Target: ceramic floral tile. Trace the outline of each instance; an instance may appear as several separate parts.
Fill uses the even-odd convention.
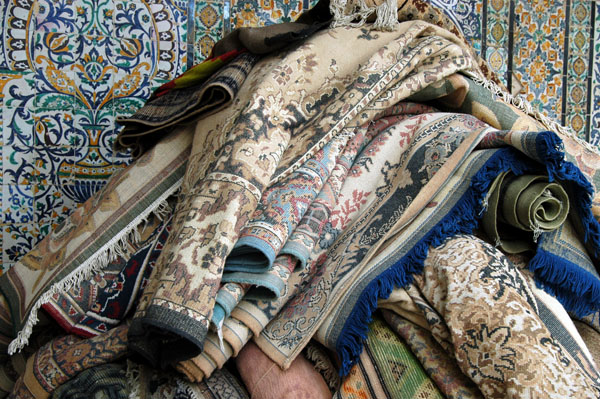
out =
[[[39,31],[44,32],[69,33],[74,34],[79,32],[76,25],[76,8],[73,0],[45,0],[32,3],[31,6],[27,11],[29,14],[33,14],[33,20],[35,24],[34,28]]]
[[[260,1],[260,3],[250,0],[232,0],[231,5],[231,27],[252,26],[263,26],[281,22],[290,22],[296,19],[302,12],[310,7],[311,3],[306,0],[291,0],[283,2],[279,1],[269,0]]]
[[[491,67],[499,76],[505,85],[508,83],[508,77],[509,57],[513,56],[509,49],[509,38],[511,30],[510,23],[510,6],[511,2],[508,0],[494,0],[487,3],[486,14],[487,18],[485,44],[482,50],[484,57]]]
[[[60,110],[41,108],[36,108],[33,112],[33,118],[34,128],[33,133],[34,137],[33,144],[36,146],[46,146],[50,147],[61,146],[68,146],[75,141],[75,119],[73,109]]]
[[[53,185],[42,185],[40,184],[33,188],[34,202],[34,221],[39,224],[46,223],[52,223],[69,215],[75,208],[76,204],[75,200],[66,196],[60,187]]]
[[[600,62],[598,62],[600,55],[600,2],[596,2],[591,5],[595,7],[595,17],[593,35],[593,55],[590,59],[594,60],[591,79],[592,83],[592,92],[590,93],[592,108],[590,112],[590,131],[589,136],[592,143],[600,147]]]
[[[129,115],[142,106],[154,88],[181,73],[187,65],[187,1],[173,0],[128,1],[115,0],[10,0],[0,5],[0,17],[6,27],[0,40],[0,85],[2,112],[2,149],[5,155],[1,162],[6,195],[2,205],[6,217],[3,226],[3,261],[12,263],[34,243],[34,234],[45,235],[49,227],[62,219],[75,207],[99,190],[116,170],[125,166],[130,160],[128,154],[114,154],[111,148],[118,129],[115,122],[116,116]]]
[[[547,3],[543,3],[527,0],[515,4],[514,46],[513,60],[514,64],[513,71],[525,88],[527,99],[536,110],[543,111],[552,118],[560,118],[562,110],[562,99],[563,93],[562,78],[564,63],[564,50],[566,7],[562,2],[553,0]]]
[[[564,114],[562,120],[565,125],[571,127],[576,134],[581,138],[586,139],[587,119],[588,82],[590,58],[590,33],[591,29],[590,22],[592,3],[584,0],[575,0],[570,3],[570,12],[568,42],[568,51],[567,76],[565,76],[565,96],[563,97],[564,109]]]
[[[39,240],[39,229],[37,224],[31,223],[12,223],[3,225],[2,238],[2,253],[3,269],[6,270],[19,259],[29,251]]]
[[[449,14],[452,18],[461,28],[465,36],[476,51],[481,52],[482,46],[483,34],[482,19],[484,4],[492,1],[485,2],[482,0],[434,0],[432,2],[442,8],[451,9],[452,13]]]
[[[217,41],[223,37],[224,33],[224,22],[223,18],[225,6],[225,2],[215,1],[198,1],[195,6],[194,51],[194,63],[199,63],[208,57],[212,48]]]
[[[36,156],[33,146],[29,146],[17,144],[5,145],[2,148],[3,155],[2,174],[2,183],[5,185],[27,185],[36,179],[36,173],[34,164]]]
[[[115,35],[115,0],[103,0],[99,1],[89,0],[73,0],[73,4],[75,17],[75,27],[77,32],[84,32],[88,35],[105,36],[109,37]]]
[[[3,224],[18,224],[33,223],[34,217],[34,211],[33,206],[34,198],[32,184],[23,185],[3,184],[2,187],[2,217],[1,219]]]
[[[214,45],[223,35],[218,32],[202,32],[196,35],[197,39],[195,43],[194,50],[194,54],[195,62],[199,63],[208,58]]]

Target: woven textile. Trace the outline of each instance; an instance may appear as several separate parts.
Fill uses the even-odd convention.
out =
[[[173,240],[168,241],[159,260],[150,284],[145,291],[130,331],[132,347],[155,365],[172,363],[200,352],[207,334],[226,258],[255,210],[266,188],[289,176],[337,136],[349,135],[398,101],[421,89],[424,75],[434,80],[472,66],[462,48],[453,42],[449,34],[421,22],[408,22],[399,31],[361,38],[362,32],[350,29],[320,32],[289,52],[263,58],[249,74],[233,105],[217,115],[204,119],[197,129],[193,147],[174,219]],[[318,68],[317,57],[335,60],[335,68]],[[346,57],[351,48],[356,49],[356,40],[362,40],[361,57]],[[377,51],[385,44],[396,56],[383,59]],[[440,57],[453,59],[446,67],[437,68]],[[287,72],[283,77],[280,71],[283,67]],[[431,63],[421,63],[426,57]]]
[[[89,280],[83,282],[69,291],[56,293],[43,307],[67,332],[85,337],[89,337],[100,334],[119,324],[133,308],[139,291],[143,291],[156,260],[161,251],[170,229],[169,218],[163,223],[159,218],[152,218],[143,226],[144,237],[129,243],[124,253]]]
[[[600,364],[600,334],[588,325],[582,322],[575,322],[577,329],[589,350],[591,354],[596,365]]]
[[[328,297],[315,296],[319,291],[314,288],[305,288],[309,282],[318,286],[323,278],[322,264],[326,259],[327,250],[335,243],[338,234],[362,216],[366,206],[377,207],[382,201],[378,201],[377,192],[390,185],[387,173],[380,174],[381,169],[403,158],[416,163],[421,162],[420,156],[426,152],[427,144],[438,143],[439,126],[449,129],[456,134],[443,149],[451,153],[462,140],[468,140],[474,126],[485,130],[484,125],[469,117],[455,114],[428,113],[432,108],[409,103],[402,103],[387,111],[393,116],[379,120],[382,126],[373,129],[370,139],[343,180],[329,180],[337,195],[332,197],[333,202],[328,205],[327,218],[320,222],[321,227],[314,231],[320,235],[313,245],[308,246],[313,249],[305,268],[295,271],[288,281],[288,288],[281,297],[271,300],[251,299],[250,293],[232,312],[231,316],[255,335],[260,334],[271,319],[292,317],[303,318],[307,313],[303,303],[310,303],[317,309]],[[293,361],[293,357],[287,351],[287,347],[302,350],[301,344],[311,339],[305,328],[316,328],[312,320],[298,325],[300,331],[279,328],[275,325],[270,327],[277,332],[283,343],[276,351],[262,346],[266,353],[277,361],[281,359]],[[193,360],[205,375],[210,375],[211,369],[224,363],[232,351],[225,345],[224,350],[220,349],[218,337],[209,333],[203,352],[199,358]],[[418,186],[430,176],[425,167],[413,188],[418,191]],[[407,147],[416,158],[401,156]],[[235,348],[238,341],[234,334],[230,347]],[[293,310],[280,312],[284,305]],[[288,258],[286,254],[278,256],[278,260]],[[429,170],[436,170],[435,160]],[[229,343],[228,334],[224,333],[225,342]],[[417,137],[419,141],[415,143],[410,140]],[[400,173],[395,181],[402,181]],[[409,202],[410,196],[402,199]],[[464,124],[468,125],[469,129],[464,129]]]
[[[397,315],[384,309],[382,313],[391,330],[395,332],[406,344],[415,357],[419,360],[423,368],[444,396],[450,399],[465,399],[472,398],[474,399],[483,398],[483,396],[477,387],[459,368],[451,352],[445,351],[433,337],[429,330],[416,325]]]
[[[126,355],[127,347],[127,325],[121,325],[102,335],[87,339],[82,339],[73,335],[69,335],[58,338],[45,345],[28,359],[24,373],[17,381],[9,398],[25,399],[30,398],[41,399],[48,398],[58,388],[66,382],[75,377],[84,370],[118,360]]]
[[[391,126],[415,115],[430,112],[436,112],[433,108],[409,102],[402,102],[385,111],[379,119],[362,127],[356,131],[351,139],[344,138],[345,148],[337,150],[338,154],[335,158],[335,165],[326,166],[323,157],[326,152],[319,151],[316,157],[310,160],[281,184],[269,189],[262,200],[263,206],[258,206],[255,216],[270,216],[259,223],[254,219],[248,223],[227,261],[222,281],[243,284],[235,288],[226,283],[218,292],[213,322],[217,327],[224,316],[228,316],[241,299],[243,293],[248,299],[265,300],[284,295],[285,286],[296,266],[306,267],[315,248],[321,251],[332,241],[318,243],[329,224],[334,207],[338,201],[341,188],[358,154],[373,140],[385,141],[384,135],[377,137]],[[276,253],[280,254],[274,259],[268,272],[260,273],[249,271],[227,272],[228,260],[235,258],[238,265],[249,259],[261,259],[262,264],[269,264]],[[279,202],[273,200],[272,192],[280,192],[280,201],[286,202],[287,206],[279,206]],[[236,252],[236,248],[245,248],[246,256],[241,256]],[[366,168],[368,161],[362,160],[357,163],[364,162]],[[358,165],[353,173],[358,173]],[[264,234],[250,234],[261,232]],[[276,237],[272,241],[269,237]]]
[[[90,398],[97,399],[129,399],[129,388],[126,376],[126,370],[123,365],[110,363],[84,370],[75,377],[66,382],[53,392],[51,399],[86,399]]]
[[[192,382],[182,379],[180,375],[171,371],[154,369],[138,364],[129,361],[127,365],[127,381],[130,399],[163,399],[167,398],[180,399],[248,399],[249,395],[241,382],[226,369],[216,370],[211,377],[197,382]]]
[[[118,119],[118,122],[126,126],[121,130],[117,139],[117,149],[123,150],[132,149],[132,156],[139,156],[159,141],[172,129],[166,129],[201,116],[205,117],[220,110],[230,104],[250,70],[259,58],[249,53],[237,53],[235,59],[228,62],[205,81],[198,85],[185,85],[181,88],[170,90],[152,98],[140,109],[130,117]]]
[[[560,228],[567,218],[569,209],[569,198],[563,188],[558,183],[549,183],[547,178],[543,175],[525,175],[517,177],[511,176],[507,173],[501,173],[492,184],[488,198],[487,208],[482,218],[482,226],[491,241],[504,251],[510,253],[518,253],[535,249],[534,243],[542,232],[552,231]]]
[[[370,398],[374,399],[383,398],[440,398],[444,397],[423,369],[420,363],[411,352],[409,347],[390,329],[380,317],[376,317],[369,325],[369,330],[363,351],[360,356],[358,361],[343,380],[340,388],[334,395],[334,399]]]
[[[494,247],[471,236],[457,236],[430,250],[429,255],[425,261],[423,275],[415,276],[415,282],[423,294],[440,315],[448,330],[432,328],[432,333],[438,342],[452,342],[449,346],[461,370],[473,380],[486,397],[524,397],[557,395],[561,397],[597,397],[600,393],[600,386],[597,372],[583,357],[573,357],[570,350],[561,343],[544,324],[542,303],[537,301],[526,280],[512,263]],[[520,321],[514,324],[515,316]]]
[[[595,154],[569,137],[562,141],[555,135],[548,132],[487,131],[478,139],[480,151],[473,151],[460,167],[444,154],[440,159],[448,159],[436,172],[438,176],[451,176],[439,185],[429,188],[437,194],[424,200],[422,211],[417,217],[406,210],[394,228],[390,225],[388,216],[381,215],[369,221],[363,216],[359,219],[363,226],[343,234],[332,234],[337,242],[327,254],[323,276],[313,281],[304,291],[312,293],[286,305],[256,341],[263,350],[272,354],[283,367],[306,342],[307,330],[323,326],[319,332],[322,342],[341,353],[343,358],[355,358],[360,352],[360,337],[366,333],[363,320],[375,309],[375,301],[390,294],[394,285],[403,286],[410,282],[412,273],[419,270],[429,244],[441,242],[446,236],[474,230],[485,206],[486,194],[495,177],[502,172],[511,171],[518,175],[545,170],[550,180],[560,181],[569,194],[573,210],[571,217],[586,233],[572,237],[580,241],[578,246],[571,246],[571,250],[580,248],[582,256],[589,257],[581,243],[585,241],[594,248],[598,245],[598,224],[594,218],[591,197],[597,170],[592,167]],[[579,264],[568,261],[573,252],[560,252],[557,244],[547,257],[543,249],[536,253],[529,266],[546,288],[557,296],[568,310],[578,313],[591,312],[598,307],[599,280],[591,262]],[[469,112],[501,129],[539,129],[534,120],[494,98],[489,92],[460,75],[455,75],[433,85],[411,97],[426,100],[438,99],[438,106]],[[375,236],[390,244],[383,244],[381,252],[365,243],[374,243],[370,236],[379,231],[386,236]],[[401,184],[396,195],[406,198],[405,186]],[[388,182],[375,192],[380,194],[385,188],[394,190]],[[415,162],[416,171],[422,171],[423,160]],[[581,170],[573,163],[564,161],[565,156],[580,164]],[[387,203],[394,209],[402,208],[397,204]],[[323,300],[319,304],[311,298],[315,296]],[[413,202],[421,204],[418,196]],[[340,270],[351,270],[347,275]]]
[[[0,331],[7,338],[1,338],[0,343],[13,339],[12,352],[26,344],[36,322],[38,309],[45,303],[49,302],[54,294],[64,292],[88,279],[124,252],[124,248],[129,240],[136,237],[136,231],[153,212],[160,219],[167,204],[166,199],[180,187],[188,156],[192,137],[190,130],[181,129],[168,137],[126,169],[114,176],[101,192],[88,200],[12,268],[0,277],[0,291],[6,304],[0,308]]]
[[[56,324],[50,322],[42,313],[40,323],[34,327],[34,333],[29,345],[19,352],[12,355],[0,355],[0,398],[4,398],[12,391],[15,384],[19,377],[25,373],[26,366],[28,358],[35,354],[40,348],[55,338],[64,334],[61,328]]]

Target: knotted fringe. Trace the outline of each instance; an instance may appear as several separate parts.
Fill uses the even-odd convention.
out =
[[[341,380],[337,373],[337,369],[329,357],[322,348],[312,341],[310,341],[305,349],[305,356],[308,361],[312,363],[314,368],[324,379],[332,393],[338,390],[341,384]]]
[[[538,121],[546,128],[551,131],[565,135],[577,141],[581,145],[590,151],[600,155],[599,149],[586,141],[578,137],[572,129],[561,125],[539,111],[534,109],[530,102],[520,95],[514,96],[501,88],[495,83],[481,76],[469,71],[461,71],[477,84],[492,92],[492,94],[503,101],[504,103],[512,105]]]
[[[127,384],[130,389],[128,399],[141,399],[141,386],[140,377],[141,371],[139,365],[127,359],[127,367],[126,374]]]
[[[399,25],[398,19],[398,15],[397,0],[385,0],[382,4],[377,7],[376,12],[377,17],[374,23],[372,28],[375,30],[388,31],[393,31],[397,29]]]
[[[511,148],[503,148],[496,151],[472,178],[469,188],[458,201],[449,213],[436,225],[405,255],[371,282],[360,295],[343,328],[336,344],[336,350],[341,359],[340,376],[347,375],[362,351],[362,341],[366,339],[368,325],[372,319],[372,313],[376,310],[378,299],[387,299],[395,287],[405,287],[413,281],[414,275],[423,271],[424,263],[430,247],[438,247],[448,238],[460,234],[470,234],[478,225],[485,199],[491,184],[499,173],[509,171],[518,176],[532,169],[531,160]],[[588,204],[587,213],[591,214],[591,198],[587,190],[590,185],[578,169],[572,164],[563,160],[564,155],[557,144],[561,141],[553,132],[543,132],[538,134],[537,142],[540,149],[544,148],[548,151],[545,157],[548,173],[560,180],[573,183],[580,187],[572,192],[577,206]],[[571,301],[580,300],[581,295],[596,298],[600,288],[597,282],[592,282],[585,292],[575,292]],[[598,229],[598,221],[585,219],[583,224],[590,225],[586,230]],[[553,267],[570,267],[563,263]],[[587,288],[575,283],[574,288]],[[596,302],[596,309],[600,305]]]
[[[83,281],[88,280],[106,267],[111,262],[121,256],[125,256],[128,242],[138,243],[141,238],[138,229],[144,225],[151,214],[163,221],[170,212],[170,206],[167,200],[181,185],[183,179],[180,179],[157,199],[145,210],[136,217],[123,229],[74,270],[59,282],[55,283],[39,297],[32,307],[24,327],[10,344],[7,351],[11,356],[28,344],[33,328],[39,321],[37,314],[40,308],[51,300],[52,296],[59,293],[66,292],[80,285]]]
[[[399,25],[397,11],[397,0],[386,0],[378,6],[368,6],[364,0],[333,0],[330,3],[330,11],[333,16],[333,21],[331,25],[333,28],[342,26],[359,27],[363,26],[372,14],[376,13],[376,20],[372,26],[373,30],[391,31],[395,30]]]

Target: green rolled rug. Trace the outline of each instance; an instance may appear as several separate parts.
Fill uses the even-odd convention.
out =
[[[567,194],[560,184],[548,181],[548,177],[543,175],[528,175],[516,176],[508,172],[502,172],[493,182],[487,197],[487,208],[482,219],[482,226],[485,233],[497,247],[508,253],[519,253],[535,249],[537,240],[541,233],[552,231],[560,227],[566,220],[569,210],[569,199]]]

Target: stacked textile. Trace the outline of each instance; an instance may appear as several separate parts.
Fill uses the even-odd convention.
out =
[[[600,376],[593,357],[600,332],[600,278],[598,274],[600,155],[591,147],[511,103],[446,17],[424,1],[410,0],[397,5],[392,0],[378,5],[374,24],[389,31],[343,25],[368,16],[349,4],[345,10],[333,1],[331,9],[336,27],[325,27],[323,1],[300,24],[254,31],[265,43],[264,52],[222,46],[229,51],[163,88],[129,121],[119,143],[136,148],[138,159],[0,278],[0,346],[14,357],[1,369],[0,388],[14,397],[78,397],[83,385],[99,397],[244,397],[267,398],[301,397],[600,397]],[[44,340],[24,363],[17,352],[29,344],[40,312],[47,312],[66,332]],[[583,339],[570,317],[589,327]],[[245,45],[246,35],[237,31],[233,46]],[[177,126],[169,135],[159,128]],[[189,114],[202,117],[190,125]]]

